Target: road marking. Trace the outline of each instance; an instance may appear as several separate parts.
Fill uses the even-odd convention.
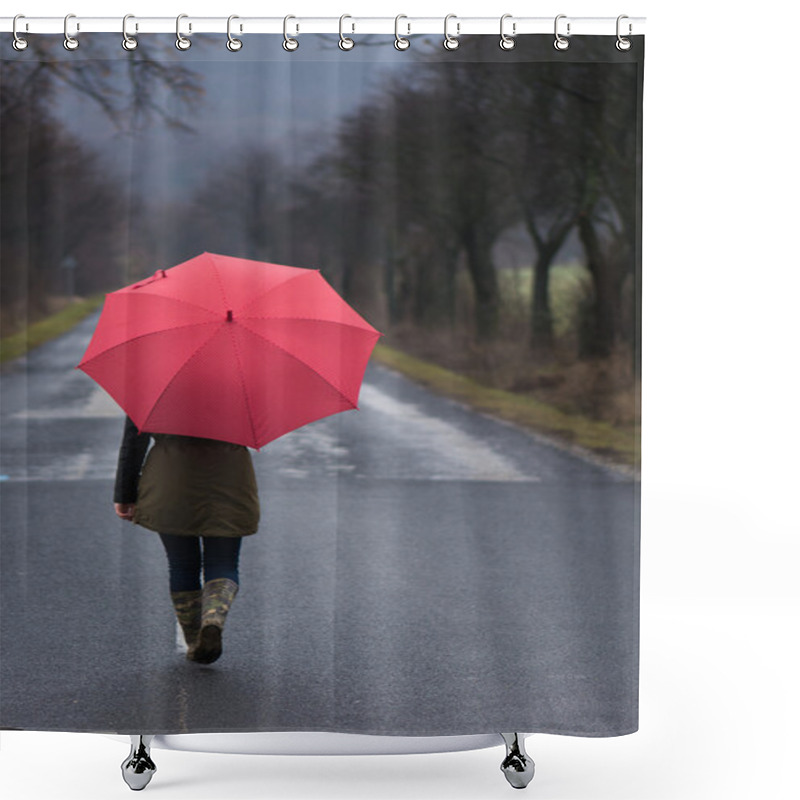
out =
[[[31,463],[30,459],[16,470],[4,476],[3,480],[10,483],[29,482],[49,482],[103,480],[113,480],[115,475],[117,456],[115,452],[101,453],[80,452],[69,456],[55,456],[49,457],[41,463]]]
[[[355,456],[365,450],[369,453],[369,476],[381,479],[407,479],[435,481],[541,482],[540,476],[524,472],[494,444],[471,434],[444,418],[430,415],[419,405],[397,399],[373,385],[365,382],[360,393],[361,420],[357,448],[333,420],[320,420],[270,444],[264,460],[270,471],[288,478],[305,479],[320,475],[345,475],[365,477]],[[94,454],[83,452],[40,463],[28,462],[19,472],[11,470],[5,481],[74,481],[113,478],[116,470],[116,450]],[[52,409],[27,409],[11,416],[18,419],[61,420],[122,418],[124,413],[103,389],[93,385],[91,392],[80,404]]]
[[[106,392],[99,387],[95,386],[90,394],[81,405],[39,409],[27,408],[10,416],[15,419],[55,420],[76,419],[99,419],[124,418],[124,412]]]
[[[487,442],[473,436],[447,420],[427,414],[417,405],[400,400],[365,382],[360,392],[360,408],[368,414],[376,414],[388,418],[379,427],[395,440],[392,445],[414,453],[413,463],[398,464],[396,458],[392,462],[393,467],[426,480],[458,480],[512,482],[540,482],[540,477],[519,471],[513,462]]]
[[[124,412],[112,397],[102,389],[97,386],[89,397],[83,409],[84,416],[99,417],[105,418],[124,417]]]
[[[62,467],[63,471],[62,479],[67,480],[84,480],[88,470],[92,463],[92,458],[91,454],[84,452],[68,460]]]

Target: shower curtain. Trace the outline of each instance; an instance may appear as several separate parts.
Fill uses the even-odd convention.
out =
[[[642,36],[628,52],[616,49],[613,37],[574,36],[566,50],[555,49],[552,36],[525,36],[505,51],[492,36],[461,36],[457,50],[443,49],[441,37],[418,36],[402,51],[386,36],[359,36],[345,53],[334,36],[304,34],[296,51],[285,50],[280,36],[252,36],[235,52],[219,36],[199,35],[181,52],[170,35],[142,35],[136,50],[125,51],[117,34],[88,34],[69,52],[58,37],[30,36],[29,48],[0,55],[3,363],[0,456],[0,728],[44,731],[182,733],[281,731],[325,731],[402,736],[439,736],[517,731],[593,736],[619,736],[637,730],[638,635]],[[261,503],[260,529],[242,541],[238,595],[225,623],[223,655],[210,666],[189,662],[169,596],[166,556],[156,533],[115,517],[112,501],[125,413],[78,365],[95,329],[104,295],[206,252],[319,271],[356,312],[384,334],[367,367],[357,409],[319,419],[251,452]]]

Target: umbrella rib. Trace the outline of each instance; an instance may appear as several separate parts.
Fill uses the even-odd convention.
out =
[[[357,409],[357,405],[352,402],[352,400],[324,375],[311,365],[275,342],[252,329],[247,325],[243,325],[250,333],[283,353],[290,358],[303,366],[321,379],[338,393],[352,408]]]
[[[245,382],[242,377],[244,373],[243,371],[239,348],[235,335],[229,334],[232,341],[239,369],[238,371],[241,388],[247,411],[248,422],[250,427],[253,442],[258,442],[258,437],[254,422],[254,418],[250,401]]]
[[[205,322],[190,323],[183,325],[178,325],[167,328],[163,328],[158,330],[133,336],[105,349],[93,356],[88,361],[80,363],[81,365],[88,364],[120,348],[127,346],[132,343],[156,335],[162,336],[166,333],[173,331],[184,330],[189,328],[210,325],[219,325],[219,321],[212,320]]]
[[[180,367],[177,368],[168,382],[159,392],[158,399],[159,401],[166,394],[172,385],[186,368],[192,360],[196,358],[209,344],[216,336],[213,334],[208,337],[204,343],[193,351]],[[146,430],[147,423],[153,411],[158,404],[158,401],[153,405],[143,424],[143,430]],[[202,323],[205,324],[213,324],[211,323]]]
[[[242,317],[241,314],[238,318],[239,322],[244,322],[248,320],[272,320],[287,321],[314,322],[332,325],[343,328],[348,328],[368,334],[374,334],[379,337],[383,335],[366,322],[367,327],[350,323],[316,317],[307,317],[295,315],[281,317],[269,315],[263,316],[254,316]]]
[[[300,270],[299,274],[293,275],[285,280],[270,287],[260,294],[254,297],[244,306],[240,309],[239,314],[243,313],[254,304],[261,301],[272,292],[280,288],[284,288],[288,284],[298,279],[307,277],[318,273],[318,270]]]
[[[225,308],[229,307],[227,296],[218,265],[217,264],[215,254],[207,253],[210,259],[213,270],[213,273],[217,281],[218,286],[223,299],[223,303]]]
[[[183,298],[177,297],[156,292],[141,291],[137,290],[136,294],[128,293],[131,297],[146,295],[148,296],[177,302],[194,309],[200,309],[216,316],[220,312],[217,310],[211,309],[204,305],[189,301]],[[146,289],[146,287],[141,288]]]

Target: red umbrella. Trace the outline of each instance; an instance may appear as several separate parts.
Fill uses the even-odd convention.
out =
[[[380,335],[333,290],[318,271],[205,253],[135,284],[108,294],[96,330],[79,366],[114,398],[142,432],[178,434],[226,441],[258,448],[279,436],[319,418],[355,408],[367,361]]]

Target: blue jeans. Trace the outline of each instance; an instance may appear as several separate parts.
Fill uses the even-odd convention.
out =
[[[238,564],[241,545],[241,537],[200,537],[180,535],[159,534],[167,555],[169,570],[169,583],[171,592],[189,591],[201,589],[201,570],[205,582],[219,578],[228,578],[239,584]]]

